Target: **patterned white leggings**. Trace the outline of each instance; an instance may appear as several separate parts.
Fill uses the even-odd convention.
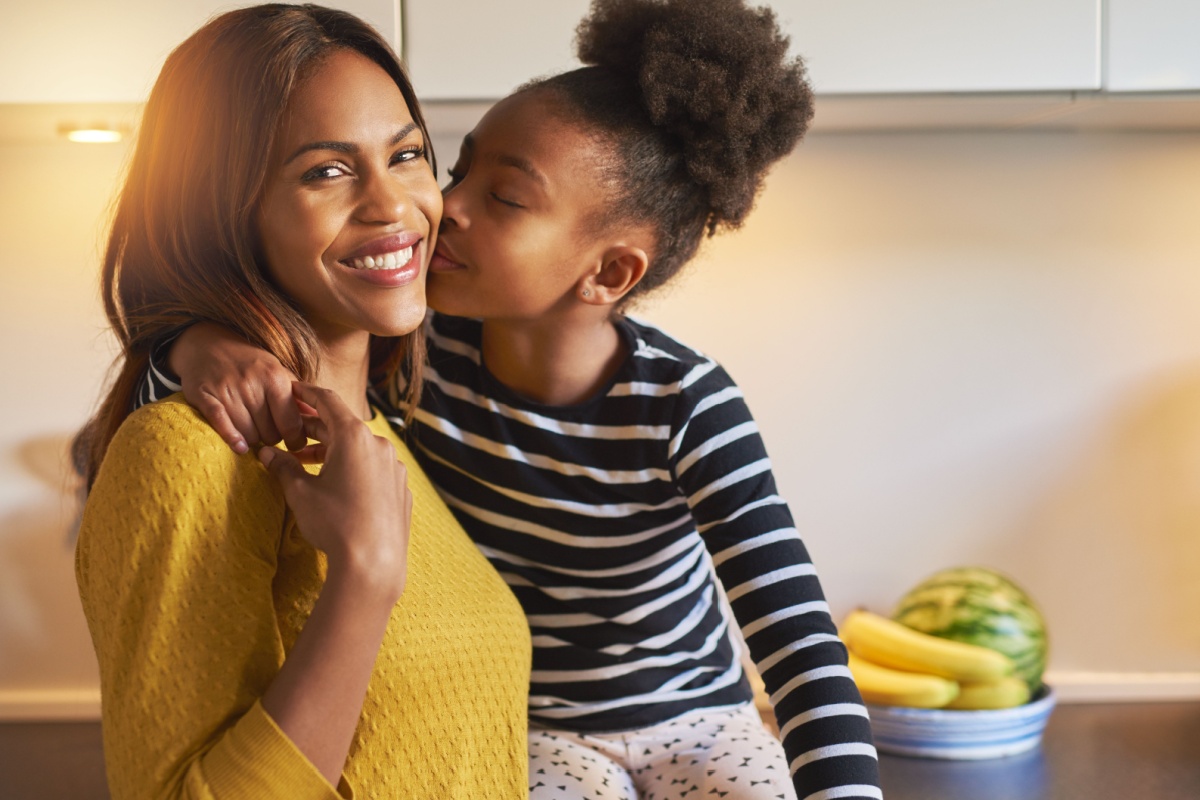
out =
[[[696,711],[648,728],[615,734],[582,734],[531,726],[529,734],[530,800],[796,800],[781,743],[766,729],[752,704],[734,708]]]

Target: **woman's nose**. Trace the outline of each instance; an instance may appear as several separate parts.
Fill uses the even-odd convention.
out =
[[[370,174],[366,177],[360,202],[359,217],[363,222],[376,223],[392,223],[400,220],[412,202],[408,185],[394,174],[389,172],[381,174]]]

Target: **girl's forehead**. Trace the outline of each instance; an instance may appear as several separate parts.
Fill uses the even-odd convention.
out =
[[[584,179],[601,156],[601,147],[597,137],[563,113],[560,103],[550,92],[536,90],[509,96],[492,107],[464,142],[464,146],[483,159],[517,160],[529,162],[548,177],[561,175],[572,180]]]

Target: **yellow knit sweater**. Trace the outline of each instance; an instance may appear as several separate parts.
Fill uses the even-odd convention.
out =
[[[526,709],[531,642],[522,610],[505,584],[465,535],[405,447],[379,415],[369,424],[375,434],[390,439],[407,467],[414,502],[406,588],[390,619],[339,787],[335,790],[271,720],[258,703],[312,610],[325,574],[324,556],[301,538],[278,487],[252,454],[236,456],[190,407],[177,396],[139,409],[125,421],[110,446],[85,509],[76,560],[79,589],[100,665],[105,759],[113,798],[392,798],[437,800],[528,797]]]

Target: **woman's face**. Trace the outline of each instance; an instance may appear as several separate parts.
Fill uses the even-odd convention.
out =
[[[535,91],[506,98],[491,109],[464,141],[444,194],[444,216],[428,282],[429,304],[438,311],[455,315],[497,319],[534,319],[572,304],[576,283],[603,254],[606,243],[592,231],[596,211],[607,195],[599,179],[598,161],[603,151],[594,137],[556,114],[552,94]]]
[[[258,213],[258,231],[269,274],[279,288],[297,303],[324,342],[340,336],[365,332],[392,336],[407,333],[418,327],[425,313],[425,273],[442,210],[441,196],[425,154],[426,144],[397,85],[376,63],[353,51],[339,51],[328,57],[294,92],[284,119]]]

